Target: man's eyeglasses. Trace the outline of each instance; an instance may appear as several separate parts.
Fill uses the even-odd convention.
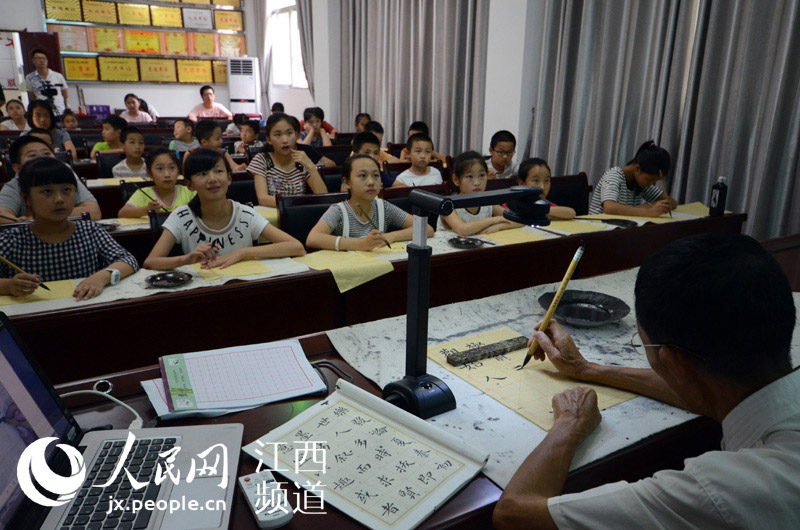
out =
[[[510,157],[514,155],[515,151],[509,151],[493,150],[494,153],[501,157]]]
[[[646,348],[648,347],[659,348],[667,344],[643,344],[639,333],[637,330],[630,339],[630,345],[638,354],[646,356]],[[685,348],[672,345],[669,346],[679,350],[696,359],[702,361],[708,361],[705,357],[697,354]]]

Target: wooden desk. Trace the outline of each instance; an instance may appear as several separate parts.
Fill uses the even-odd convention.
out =
[[[11,317],[14,325],[55,384],[95,374],[108,373],[153,363],[163,355],[277,340],[404,314],[406,309],[407,262],[395,262],[394,271],[341,295],[329,271],[314,271],[291,276],[239,283],[71,309]],[[519,245],[499,246],[434,257],[431,266],[431,305],[435,306],[474,299],[560,280],[564,270],[581,240],[586,243],[586,251],[574,277],[579,278],[611,272],[640,265],[646,257],[670,242],[691,234],[706,232],[739,233],[746,218],[743,214],[619,230],[591,233]]]
[[[563,491],[567,493],[580,491],[618,480],[636,481],[664,468],[682,469],[684,459],[718,448],[722,433],[719,425],[706,418],[697,418],[651,437],[570,473]],[[481,473],[419,527],[425,529],[455,528],[478,529],[491,528],[491,513],[502,491]],[[314,398],[277,403],[242,412],[208,420],[167,422],[163,425],[184,425],[210,423],[244,423],[244,444],[249,443],[292,418],[322,398]],[[156,365],[102,377],[114,383],[114,397],[124,399],[140,413],[146,421],[152,418],[153,410],[143,393],[139,381],[161,376]],[[109,423],[124,429],[130,421],[130,414],[125,410],[91,396],[83,396],[69,399],[67,406],[82,406],[75,416],[82,427],[89,428]],[[299,338],[305,352],[310,361],[328,360],[355,378],[353,383],[379,396],[381,391],[341,359],[324,333]],[[324,524],[327,529],[363,528],[359,523],[326,504],[327,515],[305,515],[297,512],[287,529],[314,528]],[[237,485],[230,528],[248,530],[258,528]],[[58,386],[59,393],[91,388],[96,378]],[[241,453],[238,476],[254,472],[257,462]],[[333,370],[323,369],[331,392],[337,378]],[[297,489],[290,484],[286,487],[290,502],[294,507]],[[286,481],[278,474],[278,480]]]

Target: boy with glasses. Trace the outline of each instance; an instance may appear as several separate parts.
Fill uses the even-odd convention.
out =
[[[492,137],[490,143],[490,148],[491,160],[489,165],[489,179],[512,178],[516,176],[517,164],[513,159],[516,147],[516,138],[512,133],[506,130],[502,130],[495,133]]]

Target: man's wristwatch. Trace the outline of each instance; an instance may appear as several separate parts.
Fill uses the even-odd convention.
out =
[[[121,278],[121,274],[119,270],[117,269],[111,268],[107,268],[103,270],[111,273],[110,284],[112,286],[117,285],[119,282]]]

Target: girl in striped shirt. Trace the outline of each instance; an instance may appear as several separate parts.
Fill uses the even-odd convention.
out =
[[[247,171],[252,174],[259,205],[276,207],[276,195],[298,195],[307,193],[308,187],[314,194],[327,193],[327,189],[318,171],[305,152],[296,149],[299,132],[299,123],[295,118],[283,113],[273,113],[266,122],[267,144],[273,147],[271,152],[264,150],[256,155],[248,166]]]
[[[670,170],[670,154],[650,140],[640,147],[634,158],[623,167],[612,167],[603,175],[594,190],[589,209],[590,214],[609,214],[645,217],[658,217],[677,207],[676,201],[667,195],[661,178]]]

